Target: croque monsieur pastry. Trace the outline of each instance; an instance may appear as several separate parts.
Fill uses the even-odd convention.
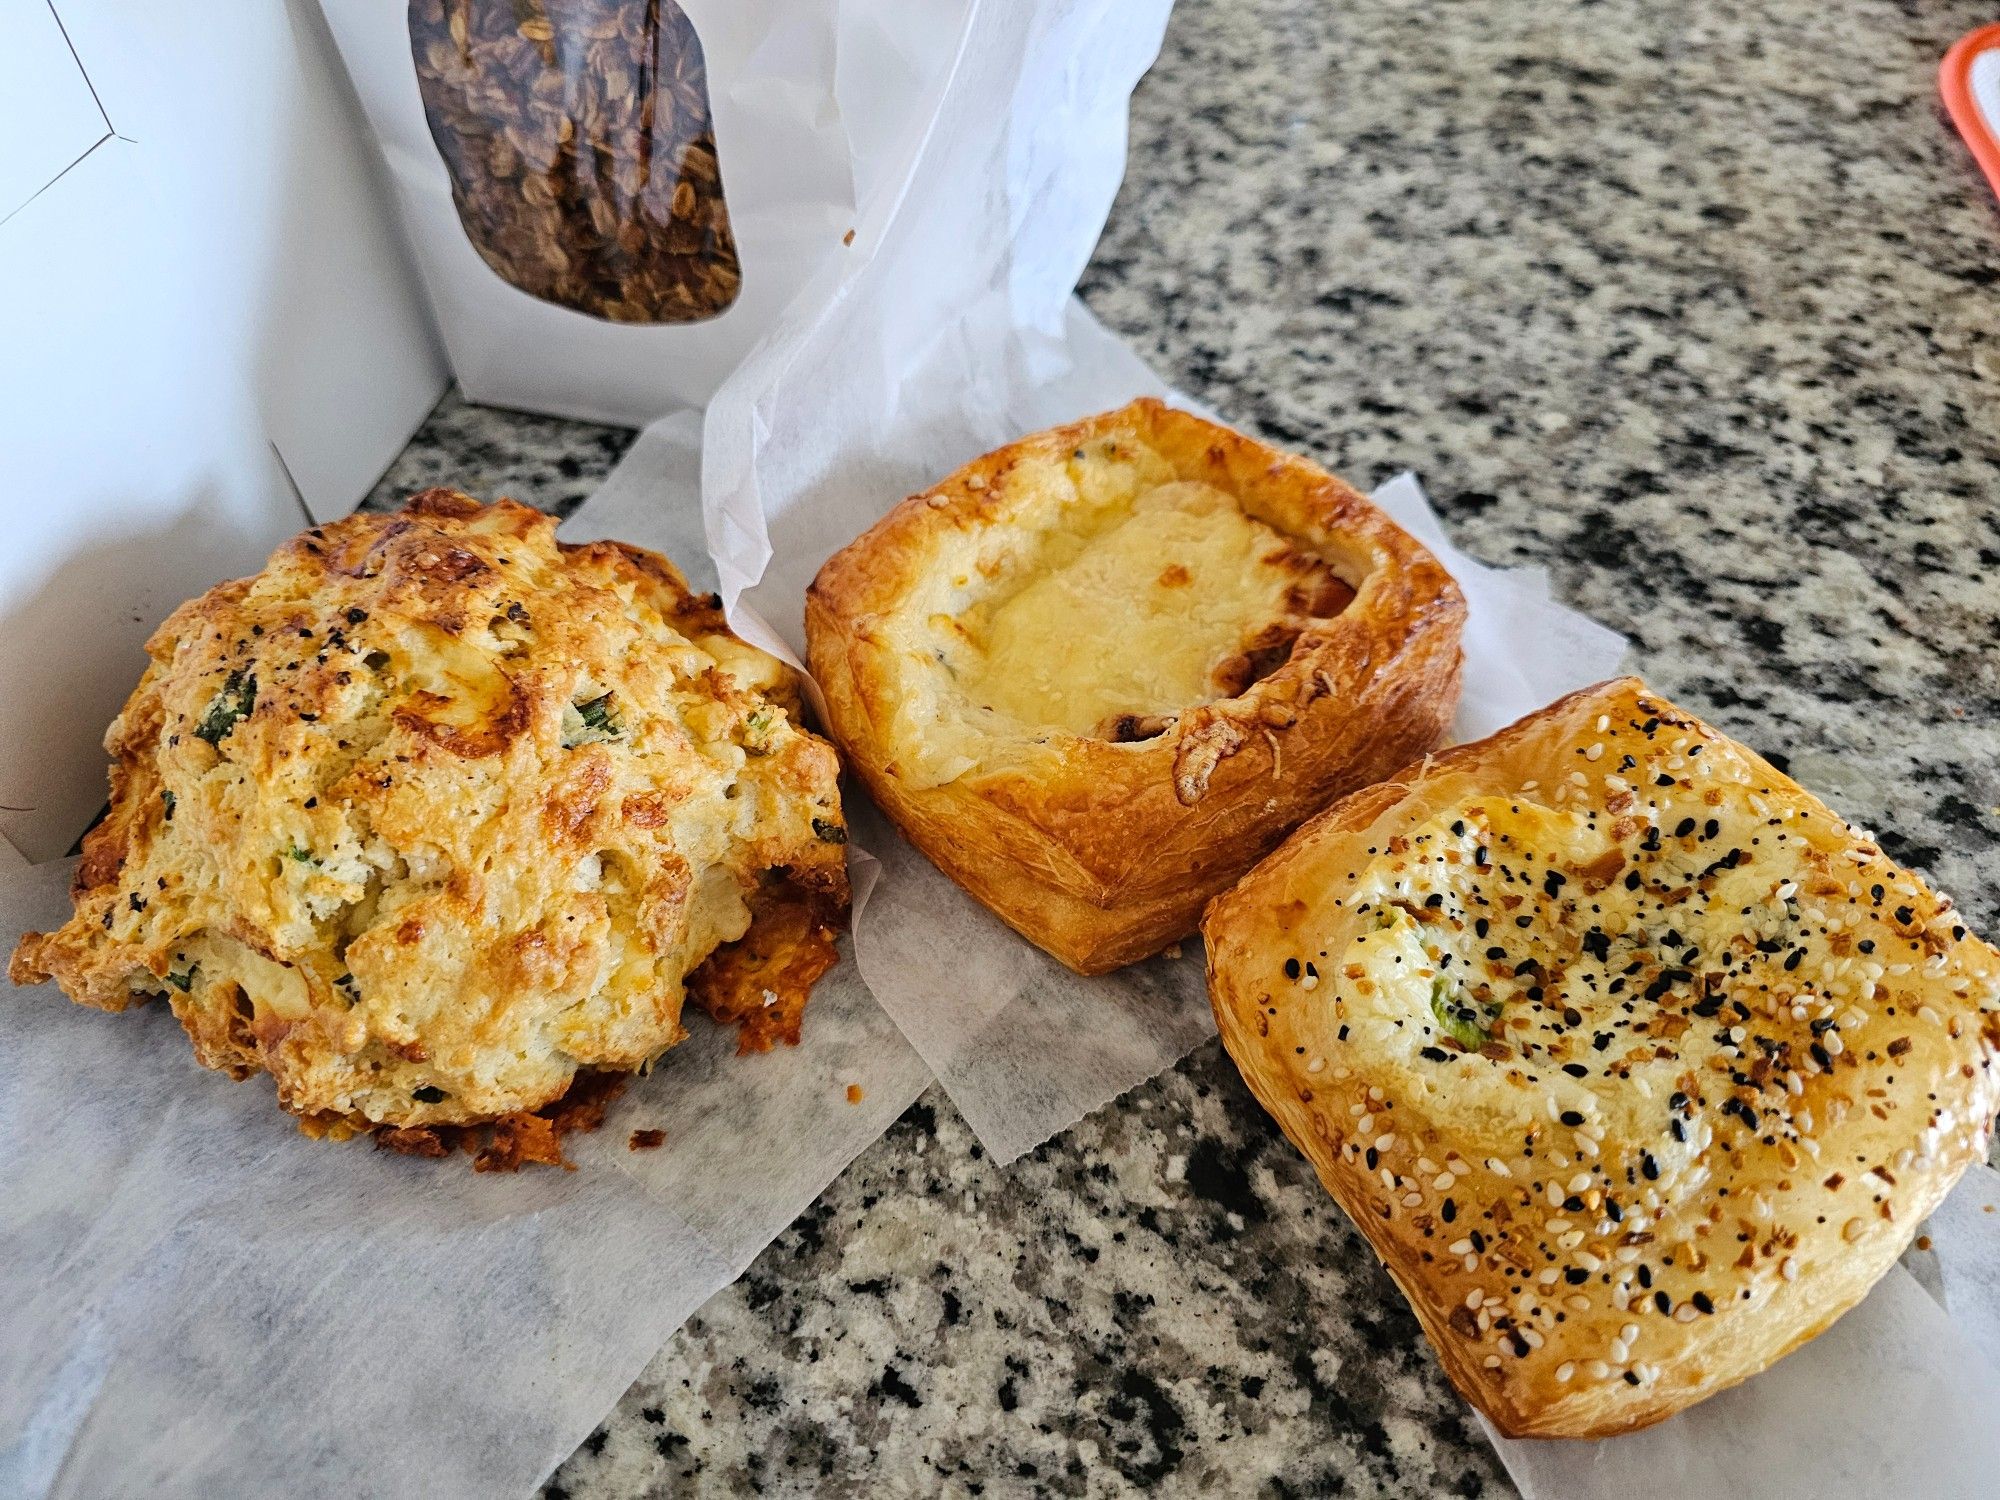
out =
[[[110,731],[112,808],[84,843],[71,919],[57,932],[25,936],[11,963],[17,984],[54,978],[75,1001],[109,1010],[164,996],[191,1037],[198,1060],[238,1078],[268,1071],[283,1105],[316,1134],[496,1121],[552,1105],[584,1070],[637,1071],[681,1039],[684,987],[722,1019],[742,1022],[746,1049],[797,1038],[806,990],[833,960],[833,928],[847,902],[835,754],[798,725],[796,683],[781,663],[730,636],[714,599],[695,596],[664,558],[615,543],[557,544],[554,519],[507,500],[487,507],[453,491],[430,490],[397,515],[357,515],[296,537],[255,577],[223,584],[177,610],[148,642],[151,664]]]
[[[1435,744],[1457,704],[1463,599],[1442,566],[1357,492],[1308,462],[1146,399],[1119,411],[1029,437],[978,460],[902,504],[823,567],[806,598],[806,640],[832,732],[877,801],[917,848],[1004,920],[1078,972],[1099,973],[1150,955],[1193,931],[1202,907],[1329,798],[1385,775]]]
[[[1646,1425],[1750,1376],[1822,1330],[1866,1293],[1985,1144],[2000,1094],[2000,953],[1966,932],[1947,901],[1753,752],[1626,678],[1575,694],[1486,740],[1446,752],[1328,809],[1209,910],[1206,921],[1212,999],[1225,1043],[1250,1086],[1374,1246],[1414,1307],[1455,1385],[1509,1436],[1597,1436]]]

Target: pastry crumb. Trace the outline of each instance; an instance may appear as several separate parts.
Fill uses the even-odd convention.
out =
[[[856,1105],[862,1102],[865,1097],[864,1091],[859,1084],[848,1084],[845,1092],[847,1102],[851,1105]]]
[[[661,1129],[638,1129],[631,1132],[627,1147],[633,1151],[652,1150],[657,1149],[665,1142],[666,1132]]]

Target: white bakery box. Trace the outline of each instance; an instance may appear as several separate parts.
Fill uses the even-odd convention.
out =
[[[206,0],[199,6],[107,0],[0,0],[0,372],[0,491],[7,544],[0,548],[0,692],[9,723],[0,741],[0,829],[12,854],[36,862],[64,854],[105,799],[101,733],[139,675],[145,638],[171,608],[221,578],[252,572],[280,539],[356,504],[443,392],[448,374],[419,289],[397,240],[377,158],[313,0]]]

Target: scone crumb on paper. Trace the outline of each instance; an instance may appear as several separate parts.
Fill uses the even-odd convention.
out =
[[[601,1127],[608,1106],[626,1087],[627,1077],[615,1074],[591,1073],[580,1075],[564,1098],[538,1111],[519,1111],[499,1118],[488,1125],[385,1127],[374,1132],[376,1147],[401,1154],[441,1160],[460,1149],[473,1156],[473,1168],[479,1172],[516,1172],[524,1165],[550,1165],[575,1170],[562,1149],[563,1138],[571,1133],[591,1133]],[[663,1141],[664,1132],[638,1132],[634,1135],[658,1134]]]

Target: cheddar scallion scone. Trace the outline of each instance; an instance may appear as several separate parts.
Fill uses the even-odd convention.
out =
[[[1381,777],[1435,744],[1457,706],[1464,599],[1442,566],[1359,493],[1309,462],[1147,399],[1092,419],[1027,437],[975,461],[902,505],[826,563],[808,593],[805,634],[833,734],[881,807],[923,854],[1012,926],[1077,971],[1095,974],[1144,957],[1193,932],[1203,905],[1330,798]]]
[[[315,1133],[460,1125],[511,1117],[561,1100],[581,1071],[638,1071],[679,1039],[685,991],[743,1027],[744,1046],[796,1039],[807,989],[832,960],[833,929],[845,906],[844,833],[832,747],[798,726],[796,684],[782,664],[730,636],[714,599],[695,596],[664,558],[618,544],[558,545],[551,516],[433,489],[395,515],[359,515],[309,531],[278,550],[259,575],[222,585],[177,610],[149,641],[150,666],[106,738],[113,759],[111,812],[85,841],[69,923],[23,939],[11,966],[17,984],[52,978],[76,1001],[110,1010],[164,998],[187,1029],[199,1061],[239,1078],[268,1071],[282,1104]]]
[[[1334,805],[1212,906],[1205,921],[1212,998],[1224,1040],[1245,1078],[1388,1265],[1461,1391],[1509,1435],[1596,1436],[1648,1424],[1751,1375],[1822,1330],[1863,1296],[1986,1142],[2000,1092],[2000,953],[1966,931],[1950,902],[1755,754],[1626,678],[1576,694],[1484,741],[1450,750]]]

